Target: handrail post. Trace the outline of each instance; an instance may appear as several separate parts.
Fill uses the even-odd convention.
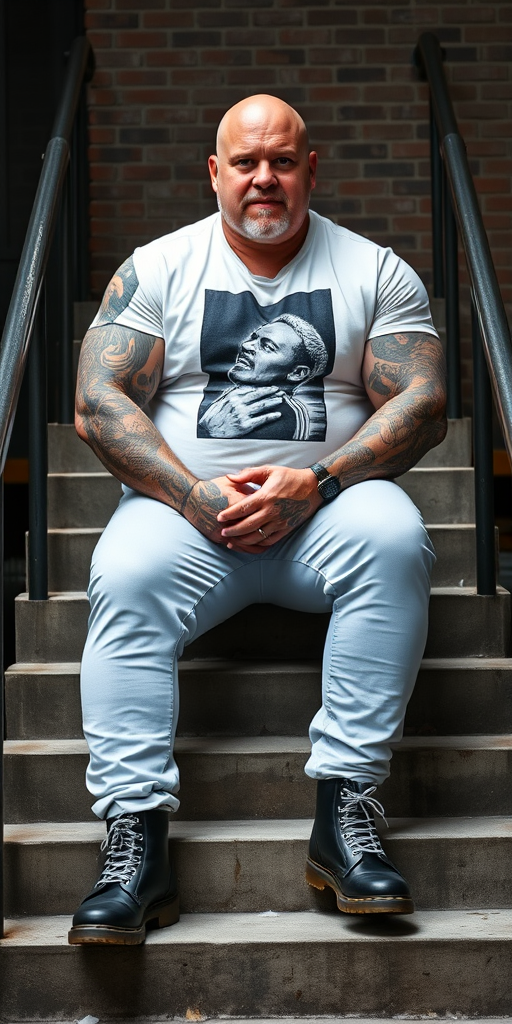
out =
[[[457,228],[445,170],[443,170],[443,194],[445,265],[445,280],[446,334],[447,344],[446,348],[447,370],[447,412],[448,418],[459,419],[462,415],[462,410],[460,376],[460,337],[459,304],[458,253],[458,243]]]
[[[61,301],[59,362],[59,422],[66,424],[73,423],[73,299],[72,276],[72,235],[73,231],[72,220],[70,166],[64,180],[58,230],[59,260],[59,281]]]
[[[46,317],[44,288],[43,284],[39,301],[29,355],[29,472],[30,476],[29,493],[29,563],[28,568],[29,600],[48,600],[47,515],[47,484],[48,458],[46,340]]]
[[[478,318],[472,296],[473,395],[474,408],[473,423],[474,469],[475,477],[475,502],[477,589],[479,595],[494,596],[496,592],[496,557],[494,513],[492,416],[492,395],[489,375],[484,354]]]
[[[433,271],[433,293],[435,298],[444,298],[443,237],[443,182],[442,159],[440,151],[439,136],[434,114],[431,97],[430,100],[430,153],[431,175],[432,241]]]
[[[2,473],[0,477],[0,597],[2,614],[0,616],[0,939],[5,937],[4,868],[4,755],[5,709],[4,664],[4,641],[3,620],[4,598],[4,482]]]

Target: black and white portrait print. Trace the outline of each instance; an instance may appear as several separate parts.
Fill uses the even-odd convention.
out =
[[[335,332],[330,289],[324,289],[306,293],[295,293],[272,305],[260,306],[250,292],[236,293],[206,290],[204,315],[201,336],[201,368],[210,375],[198,413],[197,437],[205,438],[260,438],[279,440],[325,440],[327,424],[324,396],[324,377],[332,372],[335,349]]]

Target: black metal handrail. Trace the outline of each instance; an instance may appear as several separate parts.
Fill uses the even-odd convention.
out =
[[[437,37],[430,32],[420,36],[415,52],[415,61],[430,86],[434,294],[446,300],[448,384],[448,416],[461,416],[458,299],[458,264],[456,224],[468,267],[473,312],[472,319],[474,402],[473,408],[477,566],[477,594],[493,596],[496,592],[496,564],[494,534],[491,407],[489,375],[497,411],[507,451],[512,462],[512,340],[464,143],[459,131],[444,72],[442,50]]]
[[[44,600],[48,598],[46,485],[47,471],[47,420],[45,279],[53,236],[59,220],[63,243],[60,247],[62,324],[72,323],[70,316],[73,299],[70,268],[76,261],[73,232],[79,209],[85,198],[78,193],[84,182],[84,174],[69,174],[72,139],[80,112],[84,131],[84,85],[94,71],[94,58],[89,41],[84,36],[74,40],[69,54],[64,85],[46,152],[0,346],[0,472],[2,478],[22,381],[30,349],[29,368],[30,420],[29,425],[30,466],[29,559],[29,599]],[[72,394],[72,330],[70,336],[62,336],[57,362],[61,369],[60,412],[62,422],[71,422],[73,405]],[[3,844],[4,800],[3,794],[4,687],[3,682],[3,643],[0,642],[0,670],[2,674],[0,689],[0,937],[4,936]],[[3,564],[3,529],[0,533],[0,574]],[[3,507],[0,501],[0,522],[3,516]]]

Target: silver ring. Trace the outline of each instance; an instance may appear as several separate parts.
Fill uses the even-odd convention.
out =
[[[263,539],[268,539],[268,536],[262,528],[258,528],[258,532],[259,532]]]

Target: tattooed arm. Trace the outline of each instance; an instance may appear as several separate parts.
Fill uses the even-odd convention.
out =
[[[340,482],[343,489],[365,479],[398,477],[414,466],[427,451],[441,442],[446,434],[444,355],[437,337],[412,331],[407,334],[388,335],[373,339],[367,343],[363,365],[363,381],[369,397],[376,410],[351,440],[321,462]],[[238,484],[252,481],[263,485],[253,497],[234,505],[219,514],[219,520],[224,526],[222,534],[236,550],[252,550],[256,547],[270,546],[312,516],[320,504],[316,478],[310,469],[297,470],[266,466],[258,469],[251,468],[230,478]],[[258,531],[262,527],[269,540],[262,539]],[[239,515],[245,516],[239,523],[231,523]]]
[[[244,489],[223,477],[213,480],[198,480],[175,455],[144,411],[144,407],[154,395],[161,378],[164,355],[163,339],[113,323],[112,319],[126,307],[138,284],[133,262],[130,258],[119,270],[108,287],[94,328],[88,330],[82,345],[78,373],[75,424],[79,436],[89,444],[110,472],[125,484],[178,510],[199,530],[217,542],[223,543],[217,518],[218,512],[239,499]]]

